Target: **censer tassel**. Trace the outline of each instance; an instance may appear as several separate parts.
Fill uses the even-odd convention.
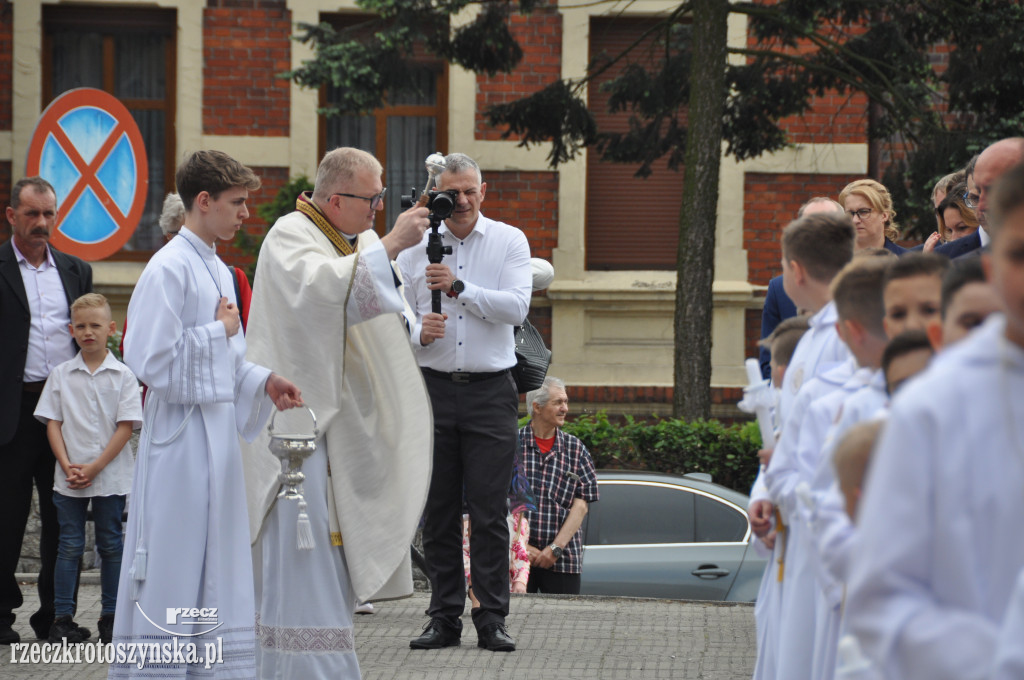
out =
[[[297,536],[297,548],[300,550],[310,550],[314,549],[316,544],[312,529],[310,520],[306,511],[307,503],[301,499],[298,503]]]
[[[130,571],[131,575],[131,598],[134,602],[138,600],[142,583],[145,580],[147,567],[147,550],[143,547],[138,547],[135,553],[133,564]]]

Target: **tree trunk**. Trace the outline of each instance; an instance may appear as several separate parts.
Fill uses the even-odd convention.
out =
[[[693,0],[693,32],[687,140],[683,195],[680,215],[674,326],[674,381],[673,414],[686,419],[706,418],[710,415],[711,347],[713,306],[714,252],[722,135],[722,119],[726,95],[725,82],[728,0]]]

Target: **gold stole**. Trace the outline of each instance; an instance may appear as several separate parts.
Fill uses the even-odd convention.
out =
[[[299,195],[296,201],[296,209],[312,221],[315,226],[329,239],[340,255],[345,256],[351,255],[356,252],[350,243],[333,227],[317,205],[312,202],[312,192],[307,191]],[[331,467],[328,459],[327,468],[327,490],[328,512],[330,542],[332,546],[339,546],[343,545],[339,522],[337,516],[337,509],[331,477]],[[351,278],[342,313],[347,313],[347,305],[354,278],[354,274]],[[346,346],[347,338],[343,338],[343,347]],[[347,332],[347,320],[344,326]]]

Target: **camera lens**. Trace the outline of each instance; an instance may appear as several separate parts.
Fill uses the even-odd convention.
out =
[[[430,205],[431,212],[441,219],[447,219],[453,212],[455,204],[454,198],[447,192],[439,192],[433,196]]]

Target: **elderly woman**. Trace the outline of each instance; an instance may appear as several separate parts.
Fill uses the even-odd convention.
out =
[[[895,212],[891,196],[885,186],[875,180],[861,179],[850,183],[840,193],[839,202],[852,220],[857,232],[855,249],[859,251],[868,248],[884,248],[898,256],[907,251],[892,241],[899,236],[895,223]]]

